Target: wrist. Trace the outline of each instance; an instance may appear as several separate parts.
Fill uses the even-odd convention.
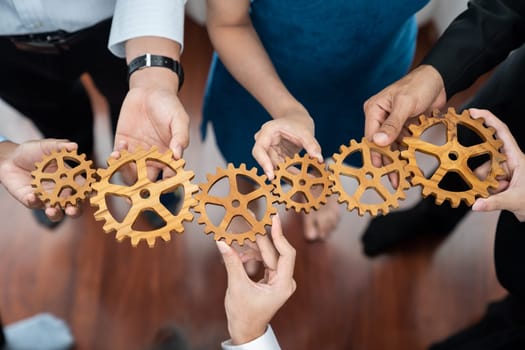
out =
[[[136,88],[149,89],[160,89],[169,91],[176,94],[179,90],[179,76],[174,72],[162,67],[149,67],[146,69],[141,69],[134,72],[129,78],[129,85],[130,89]]]
[[[254,326],[253,323],[247,323],[240,327],[235,325],[229,324],[228,328],[231,339],[232,345],[239,345],[248,343],[262,336],[267,331],[268,323],[261,326]]]

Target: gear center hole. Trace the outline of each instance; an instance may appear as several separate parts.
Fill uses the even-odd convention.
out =
[[[301,179],[300,178],[299,183],[300,186],[304,186],[306,183],[307,182],[303,179]]]
[[[149,190],[148,189],[144,189],[140,191],[140,197],[144,199],[148,199],[150,196],[151,195]]]
[[[366,179],[371,180],[372,180],[374,176],[373,177],[373,173],[369,172],[368,171],[365,175]]]
[[[450,152],[448,155],[449,159],[453,161],[456,161],[458,158],[458,154],[455,152]]]
[[[60,175],[60,179],[63,180],[67,179],[67,174],[63,173]]]
[[[236,199],[232,201],[232,205],[234,208],[238,208],[240,205],[240,201]]]

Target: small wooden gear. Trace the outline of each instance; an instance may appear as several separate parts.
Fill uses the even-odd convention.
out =
[[[452,207],[457,207],[462,200],[469,206],[473,205],[477,197],[488,197],[489,189],[498,187],[497,176],[506,174],[500,164],[507,158],[500,152],[503,142],[495,138],[495,132],[494,128],[483,126],[483,119],[473,119],[467,109],[461,114],[457,114],[453,108],[449,108],[448,112],[442,116],[427,117],[423,115],[419,117],[419,123],[408,126],[412,136],[403,138],[402,143],[408,147],[401,153],[402,157],[408,160],[407,171],[411,172],[413,176],[411,181],[413,185],[422,185],[422,196],[434,195],[438,204],[442,204],[445,200],[449,200]],[[468,160],[481,155],[490,155],[491,170],[484,180],[479,179],[469,167]],[[439,187],[440,182],[448,172],[455,172],[469,185],[470,189],[456,192],[443,189]],[[421,152],[435,157],[440,162],[438,167],[429,177],[425,177],[416,160],[416,152]],[[430,128],[441,123],[446,127],[446,143],[438,145],[422,140],[421,135]],[[483,142],[467,147],[462,145],[458,140],[458,125],[467,127],[477,134]]]
[[[97,170],[101,180],[93,185],[96,195],[91,197],[91,204],[99,209],[94,213],[96,220],[105,221],[103,228],[106,233],[116,231],[116,239],[120,241],[129,236],[132,246],[137,246],[141,240],[146,240],[150,247],[154,247],[157,236],[169,242],[171,232],[184,233],[183,221],[193,221],[193,215],[189,209],[197,204],[192,195],[198,191],[198,186],[190,182],[194,176],[194,172],[184,170],[185,161],[182,159],[174,160],[171,150],[161,154],[155,146],[148,150],[139,149],[135,152],[121,151],[121,157],[117,159],[109,157],[107,161],[109,168]],[[154,211],[167,223],[162,227],[147,231],[140,231],[133,228],[134,224],[143,211]],[[120,223],[107,208],[106,197],[110,195],[124,197],[131,203],[130,210]],[[181,185],[184,190],[184,198],[179,212],[174,216],[160,201],[160,195],[172,191]],[[135,183],[129,186],[112,184],[110,180],[114,174],[130,163],[135,163],[137,171],[137,179]],[[147,170],[148,161],[156,162],[174,171],[175,175],[168,178],[152,182],[148,177]]]
[[[318,210],[321,205],[326,203],[327,198],[331,193],[331,189],[332,182],[329,178],[329,173],[326,169],[324,164],[315,159],[308,156],[301,157],[298,153],[292,158],[287,157],[284,163],[279,164],[275,172],[275,177],[272,182],[274,186],[273,192],[276,196],[279,203],[284,203],[287,209],[293,208],[297,213],[303,210],[307,214],[312,208]],[[283,188],[283,182],[291,184],[291,188],[287,192]],[[301,195],[306,199],[306,203],[298,201],[297,195]],[[320,187],[321,192],[316,195],[314,191],[316,187]],[[297,172],[289,171],[296,168]]]
[[[78,155],[76,150],[70,152],[64,148],[46,156],[39,162],[35,164],[35,169],[31,174],[33,180],[31,185],[35,190],[36,196],[43,202],[47,203],[51,206],[59,205],[64,210],[68,204],[75,206],[87,196],[92,190],[91,186],[95,180],[95,170],[92,166],[92,161],[86,160],[86,156],[83,154]]]
[[[271,192],[272,186],[266,183],[266,176],[258,176],[255,167],[248,171],[245,164],[241,164],[239,168],[235,168],[232,164],[228,164],[227,169],[222,169],[218,168],[215,175],[207,174],[208,183],[200,184],[200,191],[196,196],[198,203],[194,210],[201,214],[198,222],[205,225],[205,234],[214,233],[214,239],[218,241],[222,239],[230,246],[235,240],[239,245],[243,245],[245,240],[248,239],[255,243],[256,239],[256,234],[265,235],[266,231],[265,226],[271,225],[271,215],[275,214],[276,210],[272,205],[275,200]],[[226,210],[224,216],[217,226],[209,219],[206,205],[213,205],[222,207]],[[253,201],[255,201],[263,197],[266,201],[265,213],[259,221],[249,209],[249,204]],[[235,233],[228,232],[228,229],[235,217],[241,217],[252,227],[245,232]],[[247,178],[254,182],[258,187],[254,191],[247,193],[241,193],[237,185],[237,176],[242,176]],[[213,196],[210,192],[218,182],[227,177],[229,184],[229,194],[224,197]]]
[[[366,211],[375,217],[380,212],[384,215],[388,213],[390,207],[397,208],[399,205],[399,200],[404,199],[406,195],[404,191],[410,187],[404,168],[407,163],[399,158],[399,151],[393,151],[388,147],[377,146],[365,138],[359,143],[352,139],[349,146],[341,145],[340,152],[333,155],[334,162],[328,166],[332,173],[330,177],[334,184],[331,192],[339,194],[338,203],[346,202],[349,212],[357,207],[359,215],[363,216]],[[398,188],[392,193],[381,181],[382,177],[391,173],[397,173],[399,180]],[[343,187],[341,176],[347,176],[353,178],[358,181],[358,186],[353,194],[348,194]],[[355,152],[360,152],[362,156],[362,167],[358,168],[352,167],[344,164],[345,159]],[[391,163],[380,167],[375,167],[371,161],[371,151],[377,152],[383,156],[390,159]],[[377,203],[365,203],[361,202],[364,192],[369,189],[375,190],[382,200]]]

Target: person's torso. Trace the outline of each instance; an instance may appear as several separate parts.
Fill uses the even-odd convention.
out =
[[[14,35],[34,33],[42,33],[63,30],[68,32],[72,32],[89,27],[112,16],[114,11],[116,0],[0,0],[0,35]]]
[[[251,6],[251,16],[253,24],[278,71],[286,65],[286,71],[291,74],[295,66],[299,74],[304,74],[303,67],[310,67],[325,74],[338,76],[341,72],[349,73],[365,70],[388,59],[389,51],[394,50],[399,51],[413,46],[413,40],[408,40],[409,36],[406,29],[416,12],[426,4],[429,0],[401,0],[395,1],[365,0],[253,0]]]

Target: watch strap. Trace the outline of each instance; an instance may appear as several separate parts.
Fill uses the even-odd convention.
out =
[[[179,79],[179,84],[178,89],[180,90],[183,84],[184,80],[184,72],[181,63],[169,57],[159,55],[155,55],[147,53],[143,55],[135,58],[129,63],[128,68],[128,80],[135,71],[149,67],[162,67],[167,68],[171,70],[177,74]]]

